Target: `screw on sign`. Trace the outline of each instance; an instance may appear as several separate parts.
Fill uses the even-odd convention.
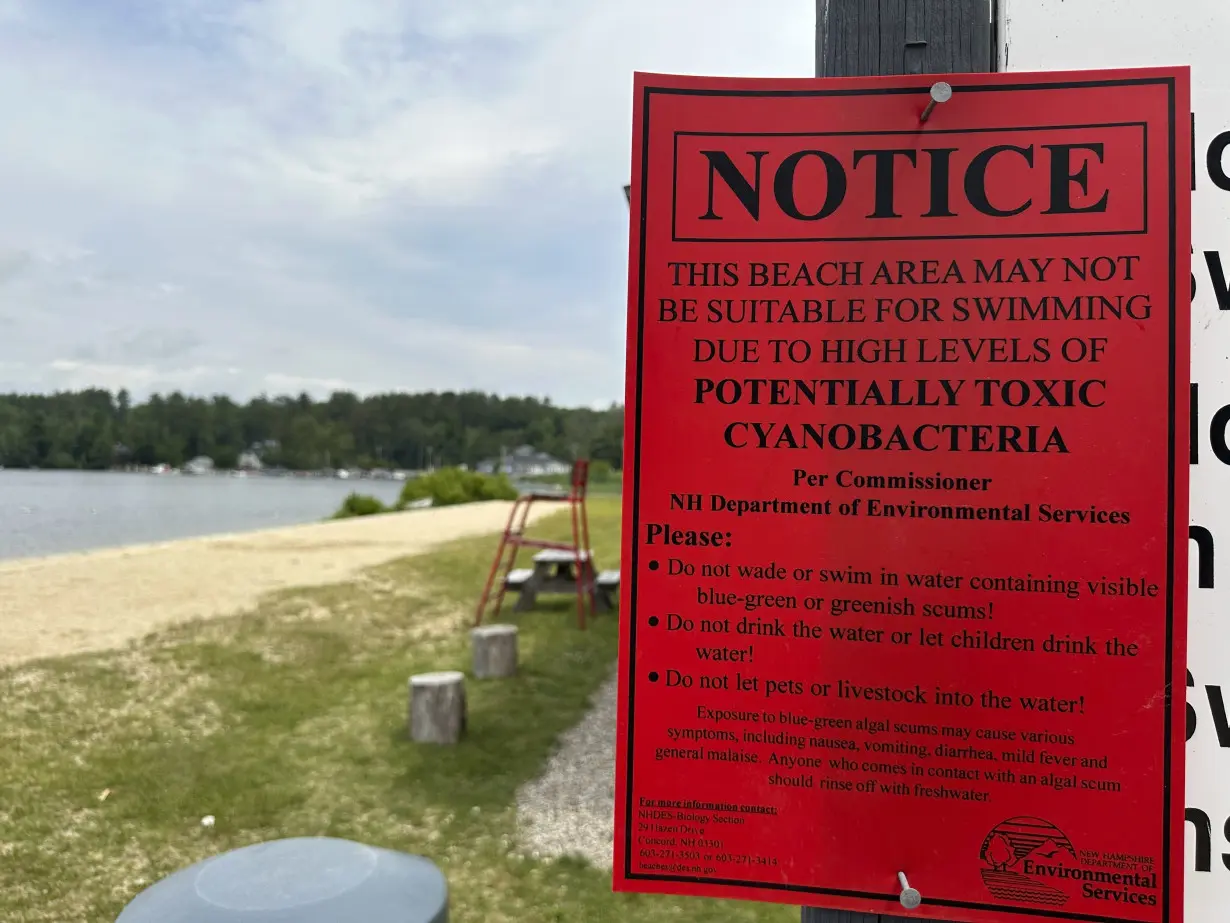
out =
[[[1137,923],[1181,921],[1184,703],[1170,692],[1184,663],[1186,642],[1188,353],[1187,139],[1177,117],[1188,110],[1186,68],[1018,74],[943,74],[952,96],[921,121],[937,79],[736,80],[637,74],[633,167],[624,554],[633,577],[623,588],[614,887],[619,890],[807,904],[806,920],[855,920],[842,914],[996,923],[1028,917]]]
[[[922,898],[920,892],[916,889],[910,886],[907,878],[904,872],[898,872],[898,879],[902,888],[899,899],[901,904],[905,909],[910,910],[916,909],[922,903]]]
[[[952,96],[952,88],[950,84],[942,81],[938,81],[932,85],[930,92],[930,100],[920,116],[920,122],[925,122],[929,119],[937,104],[947,102]]]

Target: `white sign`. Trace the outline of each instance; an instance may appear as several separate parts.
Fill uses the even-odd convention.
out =
[[[1190,624],[1187,729],[1186,923],[1226,923],[1230,918],[1230,723],[1225,692],[1230,686],[1230,154],[1230,54],[1225,41],[1230,32],[1230,0],[1003,0],[1000,59],[1004,70],[1052,70],[1190,64],[1194,118],[1192,387]]]

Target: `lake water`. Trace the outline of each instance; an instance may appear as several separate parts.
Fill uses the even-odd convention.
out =
[[[398,497],[403,483],[394,481],[315,478],[157,476],[145,474],[0,470],[0,559],[45,555],[319,521],[332,515],[351,491],[377,496],[388,504]]]

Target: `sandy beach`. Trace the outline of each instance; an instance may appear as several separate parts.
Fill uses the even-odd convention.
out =
[[[502,530],[512,504],[493,502],[417,511],[40,558],[0,562],[0,666],[37,658],[114,648],[163,627],[188,620],[231,615],[253,605],[264,593],[288,587],[321,585],[343,581],[363,569],[425,550],[453,539]],[[546,515],[554,511],[542,506],[532,512]]]

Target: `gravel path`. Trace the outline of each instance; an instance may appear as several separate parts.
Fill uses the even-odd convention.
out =
[[[599,868],[610,869],[613,861],[614,769],[617,705],[617,678],[613,674],[594,696],[592,708],[581,722],[563,735],[542,776],[522,788],[517,795],[518,826],[523,850],[536,858],[553,858],[568,855],[583,858]]]

